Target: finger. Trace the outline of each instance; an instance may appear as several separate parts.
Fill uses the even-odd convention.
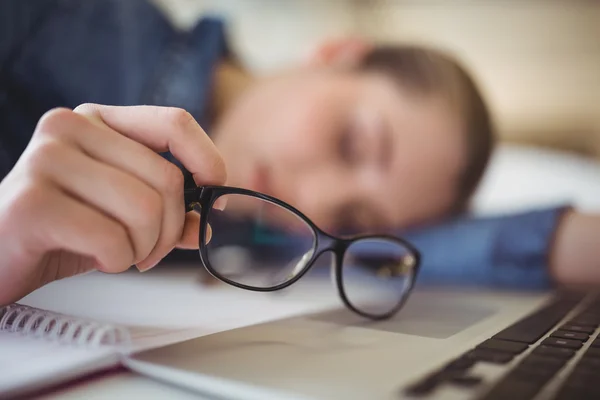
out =
[[[161,195],[163,202],[161,228],[158,239],[153,249],[147,257],[136,264],[140,270],[147,270],[154,266],[172,250],[180,239],[184,228],[185,212],[183,197],[183,175],[179,168],[145,146],[113,130],[98,119],[94,113],[84,107],[79,111],[82,115],[72,119],[70,129],[74,132],[82,132],[87,128],[86,135],[78,134],[75,139],[84,151],[96,159],[111,165],[136,177],[151,186]],[[89,120],[96,125],[98,129],[88,129]]]
[[[96,208],[101,212],[120,222],[124,226],[133,245],[136,263],[146,258],[155,246],[161,228],[162,202],[159,194],[149,186],[129,175],[110,166],[99,162],[80,152],[67,144],[54,140],[47,140],[38,145],[32,161],[32,167],[37,175],[45,177],[59,187],[73,196]]]
[[[122,107],[88,104],[77,107],[76,112],[83,113],[100,119],[112,129],[158,152],[170,151],[194,177],[195,182],[199,185],[223,185],[226,181],[226,171],[223,159],[213,143],[191,115],[183,109],[151,106],[142,106]]]
[[[36,214],[36,220],[32,221],[36,228],[32,233],[46,250],[64,250],[83,255],[95,259],[99,269],[104,272],[121,272],[127,269],[133,264],[135,254],[126,230],[120,223],[100,212],[96,209],[87,205],[54,187],[48,186],[38,196],[44,198],[41,202],[45,212]],[[66,264],[61,267],[70,266],[74,269],[60,272],[61,277],[73,275],[79,270],[71,264]]]
[[[186,214],[185,219],[185,223],[183,232],[181,238],[177,244],[177,247],[183,249],[188,249],[190,250],[199,248],[199,235],[200,217],[196,212],[191,212]]]
[[[186,219],[185,228],[182,235],[181,239],[177,245],[178,248],[191,250],[199,248],[199,244],[200,217],[196,212],[191,212],[186,215]],[[209,242],[212,236],[212,230],[211,226],[207,224],[207,243]]]

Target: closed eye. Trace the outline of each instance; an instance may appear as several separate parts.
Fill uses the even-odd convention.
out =
[[[345,164],[349,166],[356,166],[359,160],[359,155],[357,149],[356,142],[357,138],[355,129],[348,125],[342,132],[339,139],[338,146],[338,154],[340,158]]]

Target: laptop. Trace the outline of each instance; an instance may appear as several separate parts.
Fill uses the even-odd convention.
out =
[[[600,398],[600,379],[596,379],[600,365],[600,338],[596,339],[600,322],[600,298],[593,293],[575,292],[540,293],[417,287],[403,309],[391,320],[374,322],[357,316],[339,305],[333,289],[320,283],[309,282],[280,295],[320,302],[322,306],[315,312],[210,335],[139,354],[126,361],[128,367],[142,374],[221,399],[458,399],[575,399]]]

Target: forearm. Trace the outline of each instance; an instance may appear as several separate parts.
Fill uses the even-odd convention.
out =
[[[549,266],[551,275],[558,284],[569,285],[600,285],[600,215],[585,214],[574,211],[569,211],[562,218],[556,229],[555,238],[549,254]]]

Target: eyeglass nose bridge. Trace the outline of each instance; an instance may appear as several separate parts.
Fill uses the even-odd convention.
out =
[[[344,253],[348,246],[349,240],[344,239],[335,237],[326,233],[315,227],[314,229],[316,240],[314,255],[314,260],[320,257],[323,253],[330,252],[336,256]]]
[[[357,312],[353,306],[348,301],[344,292],[341,271],[345,253],[351,241],[346,239],[338,238],[316,229],[317,235],[317,241],[316,248],[309,270],[316,263],[318,259],[326,253],[330,253],[330,260],[329,271],[331,283],[345,305],[351,309]]]
[[[339,275],[337,271],[341,266],[345,252],[352,240],[335,237],[314,226],[315,242],[316,240],[315,247],[310,265],[307,269],[311,269],[314,264],[318,261],[318,259],[326,253],[331,253],[331,260],[332,274]],[[339,277],[334,280],[339,280]]]

